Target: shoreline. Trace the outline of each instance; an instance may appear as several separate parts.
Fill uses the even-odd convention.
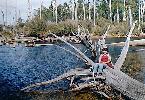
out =
[[[108,38],[126,38],[128,36],[119,36],[115,35],[117,36],[110,35],[105,36]],[[145,34],[142,34],[138,36],[136,35],[131,35],[131,38],[141,38],[139,39],[144,38],[145,38]],[[96,40],[102,38],[102,36],[94,35],[96,36],[91,36],[92,41],[93,40]]]

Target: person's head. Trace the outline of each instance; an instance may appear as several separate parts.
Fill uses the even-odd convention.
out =
[[[102,50],[102,52],[105,51],[109,52],[107,47],[104,47]]]
[[[102,50],[102,54],[108,54],[108,51],[104,50],[103,52]]]

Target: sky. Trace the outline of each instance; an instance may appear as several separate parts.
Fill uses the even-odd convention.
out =
[[[2,12],[4,13],[5,19],[4,19],[6,22],[6,3],[7,5],[7,20],[8,24],[13,24],[15,23],[14,19],[15,20],[14,18],[16,17],[16,7],[17,9],[17,16],[20,17],[25,20],[29,17],[27,17],[28,15],[28,0],[0,0],[0,24],[3,24],[3,16]],[[51,0],[30,0],[32,12],[34,12],[34,9],[36,9],[40,8],[40,4],[42,4],[39,2],[43,1],[43,5],[46,7],[49,7],[50,3],[51,5]],[[67,2],[70,0],[58,0],[59,5],[61,3]]]

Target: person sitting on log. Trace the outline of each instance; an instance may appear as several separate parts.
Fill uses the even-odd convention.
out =
[[[105,64],[99,63],[95,63],[90,69],[91,73],[92,71],[92,77],[93,75],[94,82],[96,82],[96,77],[99,76],[103,76],[104,69],[105,69],[107,65]],[[98,77],[97,79],[101,79],[101,80],[106,78],[102,77]]]
[[[113,68],[112,62],[111,61],[111,57],[108,52],[108,48],[103,48],[101,54],[99,58],[99,63],[107,64],[109,67]]]
[[[103,71],[106,67],[106,65],[101,63],[95,63],[90,69],[91,72],[93,72],[94,76],[101,75],[103,74]]]

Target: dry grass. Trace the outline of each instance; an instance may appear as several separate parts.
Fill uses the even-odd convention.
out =
[[[127,74],[132,77],[135,75],[136,75],[137,72],[140,71],[141,67],[141,62],[139,56],[135,53],[129,53],[127,56],[127,57],[123,65],[121,70]]]

